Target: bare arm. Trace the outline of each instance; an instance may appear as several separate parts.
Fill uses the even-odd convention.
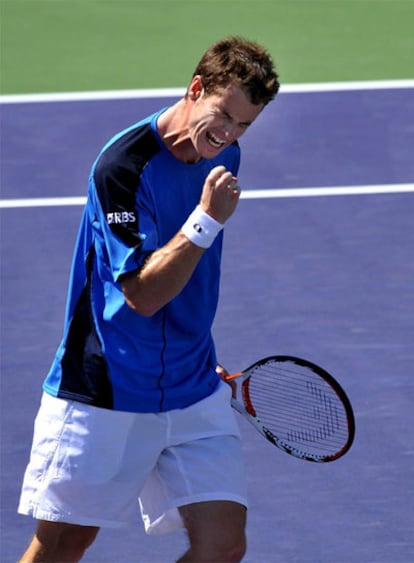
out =
[[[180,231],[165,245],[153,253],[138,272],[134,272],[124,277],[122,287],[127,304],[136,312],[145,316],[151,316],[180,293],[189,280],[205,250],[192,242]],[[233,177],[222,165],[213,169],[207,177],[204,185],[200,203],[201,208],[222,225],[229,218],[236,208],[239,197],[239,191],[229,187]]]
[[[188,240],[185,235],[178,232],[165,246],[154,252],[146,262],[141,270],[132,273],[125,277],[122,283],[123,290],[127,304],[135,311],[145,316],[151,316],[177,295],[187,283],[204,251],[204,249],[195,245]]]

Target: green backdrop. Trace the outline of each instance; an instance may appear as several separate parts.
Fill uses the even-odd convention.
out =
[[[261,42],[272,52],[284,83],[414,78],[414,0],[148,0],[0,0],[1,42],[0,76],[2,93],[19,93],[86,90],[173,87],[183,87],[205,47],[222,36],[233,34],[241,35]]]

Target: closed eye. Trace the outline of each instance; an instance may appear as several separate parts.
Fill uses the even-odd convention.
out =
[[[233,118],[226,110],[223,110],[222,113],[223,115],[229,122],[234,123],[235,120]],[[241,122],[237,124],[239,126],[237,127],[245,128],[249,127],[251,124],[252,123],[248,121],[246,122]]]

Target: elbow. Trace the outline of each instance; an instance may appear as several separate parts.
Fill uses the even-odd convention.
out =
[[[121,286],[125,301],[127,306],[138,315],[145,317],[151,317],[161,308],[151,300],[148,296],[144,294],[139,286],[138,280],[136,274],[135,274],[125,276],[121,282]]]
[[[146,317],[151,317],[155,315],[160,309],[160,307],[150,303],[143,301],[139,299],[134,299],[128,296],[127,296],[124,291],[125,301],[129,308],[133,310],[133,311],[141,316]]]
[[[157,313],[162,307],[159,303],[152,299],[150,295],[145,295],[140,291],[138,291],[135,285],[128,282],[122,284],[122,289],[127,306],[137,314],[144,317],[151,317]]]

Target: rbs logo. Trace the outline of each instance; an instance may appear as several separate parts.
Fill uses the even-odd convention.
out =
[[[126,212],[116,212],[108,213],[107,216],[107,220],[108,224],[116,224],[133,223],[137,221],[136,217],[135,212],[128,212],[124,211]]]

